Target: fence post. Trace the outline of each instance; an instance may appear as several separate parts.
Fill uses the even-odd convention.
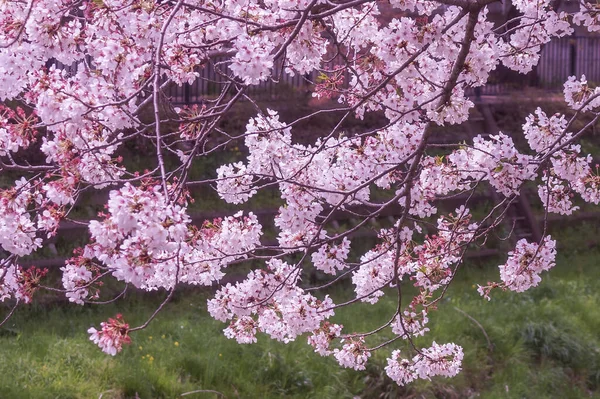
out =
[[[572,76],[576,74],[576,69],[577,47],[577,40],[573,37],[569,42],[569,76]]]
[[[184,100],[185,104],[189,104],[191,103],[190,92],[190,84],[186,82],[184,85]]]

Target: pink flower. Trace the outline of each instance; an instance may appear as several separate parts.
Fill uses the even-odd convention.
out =
[[[555,265],[556,249],[556,242],[546,235],[543,240],[541,245],[534,243],[528,243],[524,238],[518,241],[514,251],[509,252],[509,256],[507,262],[503,265],[499,265],[500,275],[505,287],[512,291],[521,292],[538,285],[541,280],[540,275],[542,271],[547,271]]]
[[[87,331],[90,335],[90,340],[96,344],[106,353],[114,356],[122,350],[123,344],[130,344],[131,340],[128,335],[129,329],[129,325],[124,322],[121,314],[117,314],[115,318],[109,318],[107,322],[101,322],[101,330],[99,331],[92,327]]]
[[[342,367],[351,368],[358,370],[365,370],[366,363],[371,354],[367,349],[364,342],[364,338],[361,337],[357,339],[350,339],[345,342],[342,340],[343,345],[342,349],[333,349],[334,356],[338,362]]]

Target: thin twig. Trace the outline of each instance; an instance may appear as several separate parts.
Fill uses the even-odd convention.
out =
[[[183,393],[179,396],[185,396],[190,395],[196,393],[214,393],[222,397],[226,398],[226,396],[222,393],[218,391],[214,390],[195,390],[189,392]]]
[[[454,309],[456,310],[471,320],[472,322],[478,326],[484,335],[487,341],[488,345],[488,349],[491,353],[493,350],[494,346],[489,337],[486,331],[482,325],[481,323],[480,323],[474,318],[468,314],[466,312],[455,306]]]

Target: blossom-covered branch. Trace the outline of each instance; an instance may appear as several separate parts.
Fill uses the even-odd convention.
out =
[[[135,0],[40,0],[28,2],[8,0],[0,4],[0,169],[14,183],[0,191],[0,300],[27,304],[40,287],[62,291],[70,301],[80,305],[103,296],[103,280],[112,278],[142,290],[168,290],[167,302],[178,285],[219,286],[207,305],[211,316],[227,324],[224,335],[241,343],[255,343],[258,331],[285,343],[304,335],[317,354],[334,357],[341,366],[364,370],[373,350],[391,350],[385,372],[400,385],[437,376],[452,377],[459,372],[464,351],[455,342],[418,347],[412,338],[429,335],[428,323],[457,273],[469,246],[482,245],[497,231],[525,184],[536,184],[545,212],[569,215],[577,211],[576,196],[589,203],[600,203],[600,175],[577,141],[599,120],[600,90],[589,85],[585,76],[570,76],[564,86],[564,99],[576,114],[570,121],[562,114],[548,115],[540,107],[523,121],[522,133],[529,148],[519,148],[514,137],[502,132],[442,146],[434,144],[447,126],[465,123],[474,104],[466,94],[469,89],[484,86],[498,65],[526,74],[539,63],[541,46],[573,32],[572,23],[592,31],[600,30],[598,5],[583,1],[573,15],[553,9],[550,0],[512,0],[517,17],[498,22],[490,17],[491,0],[368,0],[223,0],[219,2]],[[62,289],[42,286],[44,271],[26,268],[22,258],[44,247],[89,193],[109,191],[105,210],[92,220],[79,221],[87,226],[87,240],[62,267]],[[518,241],[499,270],[500,281],[478,287],[487,300],[495,288],[520,292],[538,284],[543,273],[555,264],[556,242],[545,234],[538,242]],[[191,223],[192,186],[215,191],[223,201],[241,207],[262,191],[277,191],[282,205],[270,222],[259,221],[258,211],[233,211],[226,217]],[[317,103],[328,105],[290,120],[259,102],[252,87],[300,75]],[[350,331],[330,320],[334,313],[357,302],[376,303],[384,295],[397,295],[397,311],[368,332]],[[89,330],[92,341],[113,356],[162,309],[163,304],[142,326],[131,329],[121,314]],[[196,104],[175,104],[167,91],[201,79],[219,89]],[[483,184],[496,193],[492,210],[477,218],[471,213],[474,191]],[[356,296],[340,304],[320,291],[350,277]],[[337,119],[330,131],[303,136],[301,125],[324,114]],[[241,132],[226,126],[241,101],[255,111]],[[259,265],[237,282],[222,282],[227,272],[243,261]],[[380,125],[345,131],[347,119],[363,119],[374,113],[382,116]],[[392,214],[392,220],[377,227],[375,244],[365,249],[359,235]],[[442,197],[465,198],[453,213],[438,210]],[[131,148],[149,148],[142,168],[127,158]],[[199,176],[193,166],[205,159],[219,158],[219,164]],[[314,285],[301,279],[307,271],[326,275],[325,281]],[[223,148],[243,147],[234,161],[220,159]],[[414,285],[417,292],[408,304],[402,302],[403,286]],[[591,114],[591,122],[574,132],[574,119]],[[353,225],[341,226],[334,221],[341,215],[353,218]],[[407,340],[411,354],[392,347]],[[206,78],[205,69],[214,72],[215,80]],[[393,339],[379,337],[390,329]]]

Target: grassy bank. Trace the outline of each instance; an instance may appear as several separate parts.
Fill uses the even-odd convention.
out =
[[[496,279],[497,270],[493,267],[466,267],[431,320],[431,333],[418,341],[425,346],[435,339],[438,343],[453,341],[465,347],[464,371],[456,378],[420,382],[400,389],[384,375],[385,358],[390,351],[384,350],[375,354],[366,373],[342,369],[332,360],[315,355],[302,339],[288,345],[278,344],[261,335],[256,345],[240,346],[222,336],[224,325],[211,319],[205,311],[206,294],[197,293],[181,295],[162,312],[149,328],[135,335],[132,344],[114,358],[104,354],[87,339],[86,329],[121,311],[132,326],[143,322],[160,298],[155,297],[149,302],[136,297],[112,305],[92,307],[58,306],[49,309],[38,305],[22,309],[0,332],[0,398],[93,398],[158,397],[173,398],[190,391],[205,390],[185,396],[192,398],[216,398],[221,396],[206,390],[218,391],[228,398],[352,398],[407,397],[421,398],[567,398],[600,397],[600,269],[600,254],[587,252],[561,258],[556,269],[545,275],[541,286],[523,294],[495,293],[491,302],[483,301],[476,293],[472,283]],[[396,303],[391,299],[373,306],[361,305],[339,311],[336,320],[355,330],[365,331],[386,320],[393,311]],[[347,290],[332,293],[339,298],[348,295]],[[392,348],[403,348],[401,343]]]

